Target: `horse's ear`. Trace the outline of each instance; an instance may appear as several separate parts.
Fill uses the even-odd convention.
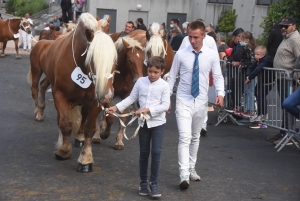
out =
[[[149,31],[146,31],[146,37],[147,41],[149,41],[151,37]]]
[[[99,21],[100,19],[98,15],[96,15],[96,20]]]
[[[94,34],[91,30],[87,29],[86,28],[85,33],[86,39],[90,42],[93,40],[94,36]]]
[[[129,45],[122,37],[122,41],[125,47],[128,48],[129,46]]]
[[[164,42],[166,39],[166,34],[163,34],[162,38]]]
[[[108,23],[112,22],[111,21],[111,14],[107,20]]]

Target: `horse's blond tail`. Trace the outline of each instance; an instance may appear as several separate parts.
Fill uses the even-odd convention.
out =
[[[32,76],[31,67],[30,67],[27,77],[27,82],[30,84],[32,84]]]

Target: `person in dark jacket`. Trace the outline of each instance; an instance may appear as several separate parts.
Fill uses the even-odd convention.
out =
[[[256,94],[257,100],[257,114],[250,119],[251,122],[258,122],[263,121],[267,119],[267,106],[266,97],[272,88],[275,79],[274,74],[269,71],[264,71],[263,68],[266,67],[273,67],[273,57],[269,55],[266,54],[266,50],[267,51],[265,46],[257,46],[255,49],[255,59],[256,61],[251,64],[247,69],[246,78],[246,83],[244,84],[248,85],[251,84],[251,80],[255,79],[255,77],[258,77],[258,84],[255,91],[258,93]]]
[[[61,4],[62,14],[63,16],[62,17],[64,22],[67,23],[70,21],[72,21],[73,16],[72,13],[72,5],[71,0],[61,0]]]
[[[180,34],[179,33],[178,29],[177,29],[174,27],[170,29],[171,38],[170,42],[171,40],[170,44],[173,50],[174,51],[178,51],[179,48],[181,44],[184,37]]]
[[[145,25],[143,23],[143,19],[142,18],[138,18],[136,21],[137,27],[136,29],[138,29],[142,30],[147,31],[147,29]]]
[[[283,39],[282,33],[281,32],[281,28],[279,24],[281,22],[278,22],[274,24],[273,28],[270,33],[268,39],[266,47],[267,49],[268,55],[275,57],[276,51]]]

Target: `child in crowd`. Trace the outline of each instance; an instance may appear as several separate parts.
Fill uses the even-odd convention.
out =
[[[254,38],[251,33],[251,32],[247,31],[246,32],[242,32],[240,35],[240,44],[242,49],[241,54],[241,58],[240,62],[239,67],[242,71],[246,72],[249,65],[255,62],[254,54],[254,50],[256,46],[256,42]],[[246,117],[252,117],[255,115],[254,98],[254,89],[256,84],[255,79],[251,79],[251,85],[248,84],[244,86],[244,112],[241,112],[241,116],[242,115]]]
[[[274,75],[269,71],[263,71],[263,67],[273,67],[273,59],[270,55],[266,55],[266,51],[267,51],[265,46],[259,46],[255,48],[255,58],[256,62],[254,62],[248,67],[246,75],[246,85],[251,86],[252,84],[252,80],[254,80],[257,76],[258,78],[258,84],[255,91],[258,93],[256,94],[257,100],[257,105],[258,107],[257,114],[250,119],[251,122],[256,122],[256,121],[260,122],[265,120],[267,115],[267,104],[265,99],[269,92],[272,88],[274,81]]]
[[[170,106],[170,89],[168,84],[160,77],[164,72],[165,66],[165,62],[163,58],[155,56],[148,59],[147,68],[148,76],[139,78],[132,89],[130,96],[114,106],[108,109],[108,113],[116,112],[117,110],[122,111],[128,107],[136,101],[139,101],[140,109],[136,111],[136,115],[140,116],[143,113],[149,113],[151,117],[150,119],[144,122],[139,119],[139,124],[141,127],[139,131],[140,159],[139,158],[140,176],[140,180],[139,195],[149,195],[148,186],[148,178],[147,174],[149,153],[151,149],[151,163],[150,188],[152,197],[160,197],[161,195],[158,189],[157,183],[161,157],[161,150],[165,127],[166,120],[165,116]]]

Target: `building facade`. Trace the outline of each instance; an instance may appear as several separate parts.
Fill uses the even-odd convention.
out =
[[[181,24],[186,21],[193,21],[194,19],[201,18],[208,24],[216,25],[219,17],[223,9],[236,9],[236,14],[238,15],[235,26],[242,28],[253,33],[254,37],[258,37],[263,31],[259,26],[263,20],[263,17],[267,16],[269,5],[281,0],[108,0],[87,0],[87,11],[94,15],[98,15],[101,19],[105,15],[111,15],[113,19],[111,23],[111,33],[117,32],[123,30],[126,22],[130,20],[134,22],[139,17],[144,20],[144,24],[148,27],[153,22],[161,23],[165,21],[167,30],[169,28],[170,20],[174,18],[178,18]]]

